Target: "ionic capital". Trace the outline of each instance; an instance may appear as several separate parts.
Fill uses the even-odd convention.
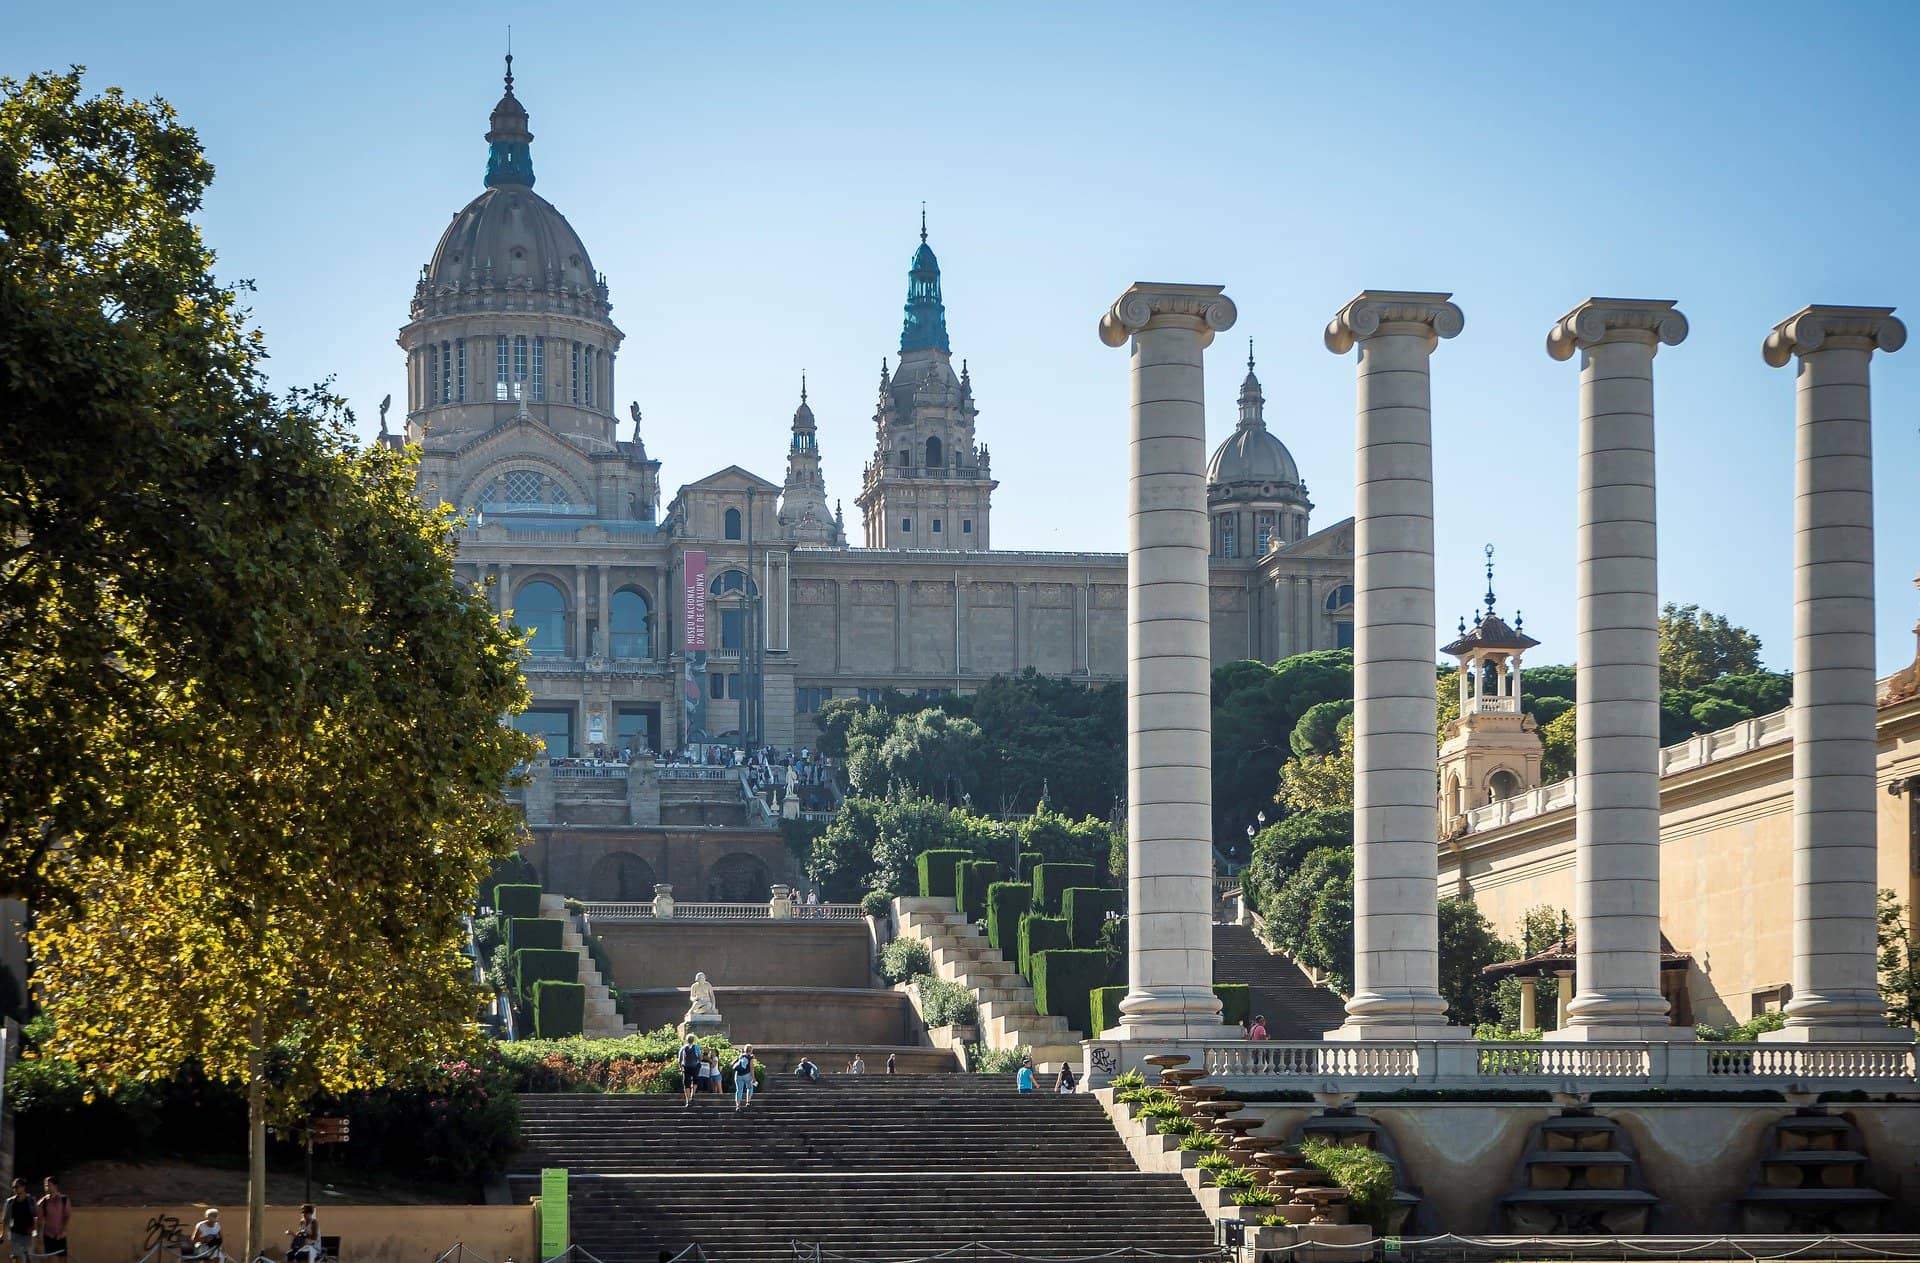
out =
[[[1229,330],[1237,320],[1237,307],[1223,292],[1224,286],[1137,282],[1129,287],[1100,319],[1099,331],[1102,342],[1111,347],[1123,347],[1135,334],[1149,328],[1172,325],[1190,328],[1198,332],[1201,347],[1209,345],[1215,333]]]
[[[1689,323],[1672,300],[1640,300],[1591,297],[1558,320],[1547,335],[1546,348],[1550,357],[1564,362],[1576,352],[1606,342],[1636,342],[1648,346],[1653,354],[1660,344],[1677,345],[1689,334]]]
[[[1335,354],[1345,354],[1357,343],[1386,334],[1425,335],[1431,351],[1438,339],[1455,337],[1464,327],[1464,315],[1447,293],[1367,290],[1360,293],[1340,310],[1324,331],[1324,343]]]
[[[1827,348],[1846,347],[1891,353],[1900,349],[1906,342],[1905,324],[1891,314],[1895,308],[1810,305],[1776,325],[1763,343],[1762,356],[1771,367],[1783,367],[1794,357]]]

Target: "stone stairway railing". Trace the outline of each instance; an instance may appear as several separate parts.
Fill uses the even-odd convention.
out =
[[[563,921],[562,949],[575,951],[578,957],[578,981],[586,988],[583,1033],[588,1038],[615,1038],[636,1032],[637,1028],[621,1019],[611,985],[604,979],[587,946],[586,934],[580,918],[567,910],[565,898],[557,895],[541,895],[541,916]]]
[[[986,938],[982,927],[967,922],[949,897],[898,897],[893,905],[900,936],[919,939],[927,944],[936,976],[969,989],[976,998],[980,1039],[990,1049],[1007,1049],[1028,1045],[1038,1070],[1056,1069],[1063,1061],[1078,1065],[1082,1055],[1078,1033],[1068,1027],[1064,1018],[1038,1014],[1030,985]]]

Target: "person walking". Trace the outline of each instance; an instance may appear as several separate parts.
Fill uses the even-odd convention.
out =
[[[1023,1058],[1021,1065],[1016,1074],[1016,1088],[1019,1093],[1035,1093],[1035,1080],[1032,1057]]]
[[[65,1257],[68,1252],[68,1235],[72,1216],[71,1200],[60,1190],[56,1177],[48,1176],[43,1181],[44,1192],[36,1207],[36,1231],[41,1239],[41,1257]]]
[[[709,1049],[705,1053],[700,1071],[701,1079],[701,1091],[710,1094],[719,1094],[721,1077],[717,1059],[717,1050]]]
[[[890,1076],[896,1074],[896,1065],[897,1055],[893,1053],[889,1053],[887,1057],[885,1073]]]
[[[754,1075],[755,1061],[752,1044],[744,1046],[732,1066],[734,1077],[735,1113],[750,1105],[754,1089]]]
[[[25,1179],[16,1177],[11,1184],[11,1193],[5,1202],[4,1217],[10,1263],[28,1263],[33,1253],[32,1243],[35,1230],[36,1206]]]
[[[683,1108],[689,1108],[694,1095],[699,1088],[701,1071],[704,1062],[702,1050],[697,1043],[693,1034],[689,1033],[685,1036],[679,1056],[683,1093]]]
[[[848,1075],[864,1075],[866,1071],[866,1064],[861,1054],[856,1053],[848,1067]]]
[[[1074,1094],[1077,1088],[1077,1079],[1069,1063],[1063,1062],[1056,1077],[1055,1090],[1057,1094],[1068,1095]]]
[[[1265,1022],[1264,1015],[1256,1015],[1246,1037],[1251,1041],[1264,1041],[1270,1038]]]

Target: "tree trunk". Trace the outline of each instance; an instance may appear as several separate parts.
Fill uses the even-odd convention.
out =
[[[266,1056],[263,1014],[256,1008],[249,1022],[249,1068],[247,1089],[248,1121],[249,1186],[247,1216],[247,1259],[252,1260],[267,1252],[264,1221],[266,1201]]]

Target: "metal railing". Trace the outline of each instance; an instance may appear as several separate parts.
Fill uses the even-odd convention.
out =
[[[698,921],[765,921],[773,919],[770,903],[700,902],[674,902],[670,919],[657,916],[653,903],[582,901],[578,905],[580,912],[591,921],[610,922],[636,922],[668,919]],[[809,905],[797,902],[792,905],[792,920],[864,921],[865,915],[858,904],[823,904]]]

